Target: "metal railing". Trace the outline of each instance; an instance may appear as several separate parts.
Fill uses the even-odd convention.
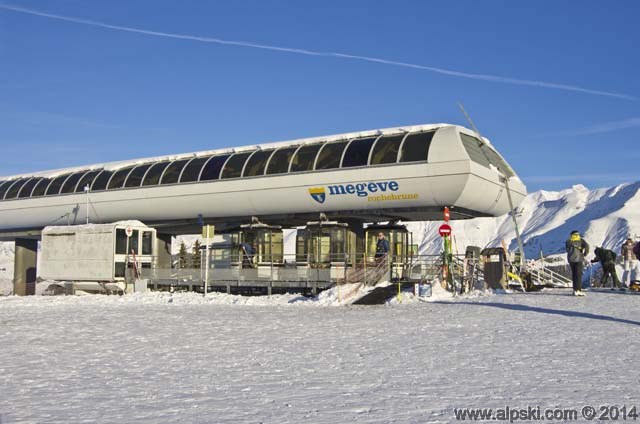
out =
[[[486,288],[482,259],[469,259],[461,255],[450,255],[447,261],[447,272],[443,272],[445,261],[444,255],[412,255],[405,257],[391,255],[379,258],[361,253],[350,254],[321,255],[320,259],[296,254],[276,254],[272,263],[269,256],[261,255],[261,263],[256,263],[255,257],[244,257],[239,261],[211,261],[206,286],[247,287],[267,287],[324,289],[334,285],[357,284],[372,286],[384,281],[395,282],[420,282],[436,283],[445,282],[448,289],[455,292],[464,292]],[[174,285],[194,287],[202,286],[205,278],[204,266],[184,268],[137,268],[141,278],[151,280],[151,285]],[[556,287],[569,287],[572,280],[545,266],[544,260],[528,266],[528,271],[534,284]],[[127,276],[131,278],[131,270],[127,269]],[[171,263],[179,263],[175,257]],[[517,270],[510,270],[517,275]]]

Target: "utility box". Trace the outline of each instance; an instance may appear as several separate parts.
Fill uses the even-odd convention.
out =
[[[40,271],[40,277],[46,280],[80,282],[123,282],[127,273],[125,269],[129,268],[134,278],[143,278],[145,273],[150,273],[153,264],[156,234],[155,229],[148,227],[139,221],[122,221],[108,224],[93,224],[66,226],[55,226],[45,227],[42,233]]]
[[[467,246],[466,249],[465,254],[465,258],[469,260],[479,261],[481,257],[482,252],[482,248],[478,246]]]
[[[507,289],[507,260],[505,252],[503,248],[499,247],[497,248],[487,248],[482,250],[481,254],[484,264],[484,278],[487,285],[493,289]]]

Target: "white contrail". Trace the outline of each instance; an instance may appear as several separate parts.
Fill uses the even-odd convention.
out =
[[[623,120],[604,123],[588,127],[575,130],[567,133],[570,135],[588,135],[595,134],[612,132],[625,129],[634,128],[640,127],[640,117],[634,117]]]
[[[110,29],[154,36],[218,44],[253,48],[313,56],[330,57],[363,61],[402,67],[424,70],[445,75],[501,83],[549,88],[617,98],[628,100],[637,101],[637,97],[629,95],[597,90],[589,89],[571,85],[532,80],[520,79],[484,74],[469,73],[410,63],[365,56],[333,52],[323,52],[301,49],[260,44],[251,42],[228,40],[216,38],[174,33],[146,30],[137,28],[107,24],[102,22],[48,13],[16,6],[4,4],[0,4],[0,9],[81,24]]]

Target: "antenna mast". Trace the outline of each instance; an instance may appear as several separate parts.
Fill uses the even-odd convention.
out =
[[[525,255],[516,216],[516,212],[513,206],[511,193],[508,182],[508,177],[498,168],[501,173],[500,176],[504,183],[507,194],[511,216],[514,224],[517,242],[520,253],[520,263],[521,271],[525,271],[526,269]],[[461,102],[458,102],[459,107],[480,141],[480,143],[484,144],[481,134],[464,108]]]

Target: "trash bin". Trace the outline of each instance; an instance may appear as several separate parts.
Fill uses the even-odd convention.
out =
[[[487,248],[482,250],[481,254],[484,264],[484,278],[487,285],[493,289],[507,289],[507,260],[504,248],[498,247],[496,248]]]

